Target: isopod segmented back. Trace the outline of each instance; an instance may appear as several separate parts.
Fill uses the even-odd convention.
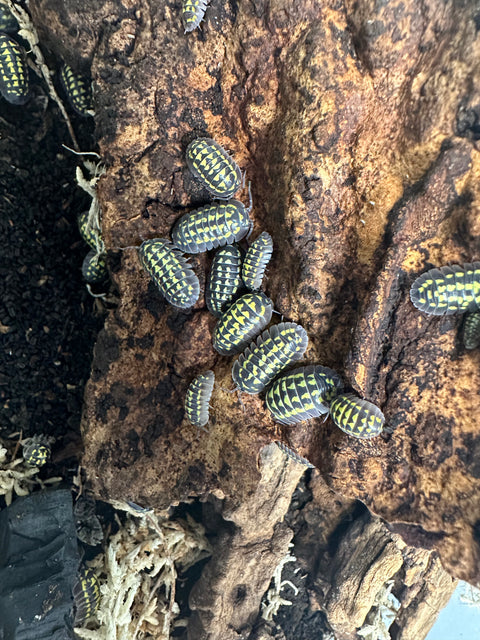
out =
[[[480,310],[480,262],[461,265],[454,265],[431,269],[418,277],[412,285],[410,292],[411,301],[417,309],[428,314],[437,315],[448,315]]]
[[[477,348],[480,344],[480,312],[469,313],[465,319],[464,327],[463,340],[465,348],[469,350]]]
[[[143,242],[139,249],[139,257],[142,265],[155,283],[168,302],[174,306],[184,309],[193,306],[199,297],[200,288],[198,278],[192,270],[184,256],[166,239],[152,239]]]
[[[82,275],[85,281],[90,284],[97,284],[102,282],[108,277],[108,271],[104,254],[97,254],[95,250],[92,249],[86,256],[82,264]]]
[[[28,68],[26,64],[25,53],[22,47],[14,40],[4,33],[0,33],[0,92],[5,99],[12,104],[21,105],[27,101],[29,96],[29,81]]]
[[[254,341],[244,351],[233,365],[232,370],[232,378],[239,389],[250,394],[258,394],[269,384],[271,380],[290,364],[298,360],[303,356],[308,344],[308,337],[304,327],[294,323],[281,323],[266,330]]]
[[[316,467],[305,458],[301,456],[295,451],[280,441],[275,441],[275,443],[282,452],[290,459],[309,468],[314,468]]]
[[[266,232],[262,232],[252,243],[248,249],[242,267],[242,278],[246,287],[251,290],[258,290],[261,286],[266,267],[271,258],[273,250],[273,244],[272,237]]]
[[[79,231],[84,241],[94,250],[100,252],[104,252],[104,244],[100,230],[95,229],[93,225],[89,223],[89,211],[83,211],[79,215],[77,220]]]
[[[219,202],[210,204],[186,214],[179,219],[172,230],[172,240],[175,246],[185,253],[197,254],[215,248],[241,240],[248,232],[251,227],[251,222],[248,212],[240,201],[233,200],[226,202]]]
[[[282,424],[290,425],[326,414],[329,410],[328,405],[343,389],[343,383],[339,375],[332,369],[318,365],[308,365],[283,374],[273,382],[267,390],[266,397],[266,404],[272,415],[274,420]]]
[[[0,2],[0,32],[5,33],[14,33],[18,31],[19,27],[18,23],[16,19],[13,15],[8,7],[4,4]]]
[[[242,182],[242,174],[237,164],[217,142],[210,138],[200,138],[191,142],[186,149],[186,161],[188,167],[195,177],[199,179],[205,188],[217,198],[222,199],[228,199],[232,197],[239,188]]]
[[[221,317],[215,328],[213,338],[213,345],[217,352],[223,355],[230,355],[240,352],[254,336],[261,332],[270,321],[273,310],[273,305],[270,299],[262,292],[246,294],[233,303]]]
[[[185,31],[186,32],[190,32],[197,28],[202,20],[210,0],[183,0],[182,5],[182,21]]]
[[[100,603],[100,586],[98,578],[93,570],[82,566],[79,570],[77,580],[73,588],[73,594],[75,614],[74,621],[74,626],[82,626],[84,622],[96,612]]]
[[[60,78],[66,94],[70,103],[76,112],[83,116],[93,115],[93,101],[90,84],[86,77],[79,73],[74,71],[68,64],[63,64],[60,74]]]
[[[343,394],[338,396],[331,402],[330,409],[330,415],[334,423],[347,434],[362,439],[369,439],[379,435],[382,431],[385,420],[384,416],[380,409],[372,403],[357,397],[353,394]]]
[[[218,250],[213,259],[209,276],[206,287],[205,295],[207,308],[214,316],[219,317],[223,314],[239,292],[242,286],[241,271],[242,256],[239,247],[235,245],[228,245]]]
[[[51,449],[48,443],[33,438],[23,446],[23,458],[28,465],[34,467],[40,467],[44,466],[50,457],[51,453]]]
[[[209,404],[213,390],[215,377],[213,371],[208,370],[195,378],[188,387],[185,400],[185,410],[188,420],[194,425],[198,427],[203,427],[209,422]]]

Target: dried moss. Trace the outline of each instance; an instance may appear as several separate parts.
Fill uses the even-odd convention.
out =
[[[121,519],[116,516],[119,529],[108,541],[105,553],[100,555],[90,564],[96,571],[101,582],[101,600],[96,621],[90,621],[85,627],[74,629],[78,636],[87,640],[136,640],[152,638],[164,640],[169,639],[173,623],[179,613],[179,607],[175,600],[175,587],[178,571],[187,569],[211,552],[202,526],[191,519],[174,521],[153,512],[138,513],[126,505],[115,503],[114,507],[125,509],[128,513]]]

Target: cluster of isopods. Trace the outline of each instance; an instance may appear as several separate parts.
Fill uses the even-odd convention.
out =
[[[9,102],[16,105],[24,104],[28,100],[30,93],[29,76],[25,49],[9,35],[17,33],[19,26],[17,21],[8,8],[0,2],[0,93]],[[66,62],[61,68],[59,75],[61,84],[70,104],[78,115],[89,116],[94,115],[92,94],[90,84],[83,75],[74,71]],[[82,267],[82,273],[85,280],[88,284],[97,284],[103,282],[107,276],[107,271],[103,249],[103,243],[100,236],[87,226],[87,219],[83,218],[79,222],[80,231],[85,241],[91,246],[91,250],[84,260]]]
[[[72,591],[74,611],[74,626],[80,626],[97,611],[100,603],[100,584],[98,578],[93,570],[82,565],[78,571],[78,575]],[[44,435],[37,435],[21,441],[23,449],[23,459],[28,466],[42,468],[51,456],[51,444],[53,439]],[[90,530],[96,525],[95,531],[88,531],[88,539],[85,534],[86,523],[83,523],[83,532],[78,531],[78,537],[87,544],[96,545],[103,539],[103,533],[100,524],[94,513],[94,506],[93,513],[88,513],[88,523]],[[77,519],[78,511],[76,507],[75,514]]]
[[[438,316],[467,313],[464,325],[463,341],[466,349],[474,349],[480,345],[480,262],[466,263],[462,266],[454,265],[431,269],[419,276],[412,285],[410,292],[411,301],[416,308],[425,313]]]
[[[27,102],[30,95],[30,86],[26,52],[24,48],[10,34],[17,34],[19,29],[18,22],[6,5],[0,2],[0,93],[10,104],[21,105]],[[90,84],[82,74],[75,72],[68,64],[63,64],[60,73],[60,82],[71,105],[77,113],[84,116],[93,115],[93,103]]]
[[[385,417],[376,406],[351,394],[342,394],[343,383],[335,371],[319,365],[304,366],[280,375],[288,367],[302,358],[309,343],[305,328],[293,322],[281,322],[266,329],[272,317],[274,303],[260,290],[265,270],[274,249],[270,234],[263,232],[251,243],[243,259],[241,249],[235,244],[248,234],[252,226],[249,216],[251,205],[248,209],[239,201],[230,199],[242,185],[242,175],[238,166],[220,145],[210,138],[199,138],[189,144],[186,151],[186,162],[191,172],[218,200],[182,216],[172,229],[172,241],[162,238],[146,240],[139,248],[139,260],[169,303],[182,309],[190,307],[198,300],[200,290],[199,282],[183,254],[197,254],[217,247],[206,288],[206,306],[218,319],[213,335],[213,346],[220,355],[241,354],[233,365],[232,376],[238,390],[255,395],[266,390],[266,404],[275,421],[289,425],[330,413],[334,423],[347,433],[360,438],[372,438],[382,431]],[[194,426],[204,427],[209,421],[209,406],[214,384],[214,372],[208,371],[196,377],[187,390],[185,405],[186,416]],[[281,449],[298,461],[300,457],[283,445]]]
[[[79,569],[77,579],[74,585],[72,592],[74,603],[74,622],[75,626],[81,626],[91,616],[95,613],[99,606],[100,602],[100,586],[98,578],[93,570],[82,565]],[[51,455],[51,448],[52,438],[42,435],[37,435],[21,441],[23,448],[23,459],[28,466],[40,468],[45,465]],[[91,536],[87,544],[97,544],[103,536],[101,526],[97,519],[98,526],[96,533],[96,538],[92,543]],[[83,540],[79,532],[77,536]],[[89,514],[91,520],[93,514]]]

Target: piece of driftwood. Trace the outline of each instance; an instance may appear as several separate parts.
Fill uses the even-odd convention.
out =
[[[412,640],[426,637],[440,610],[446,605],[458,582],[443,569],[437,552],[406,545],[400,535],[391,532],[389,526],[378,517],[372,517],[365,507],[356,502],[343,498],[330,489],[316,471],[307,486],[311,494],[301,509],[287,519],[296,532],[294,552],[298,565],[309,574],[306,587],[311,611],[325,611],[330,628],[334,631],[336,640],[353,640],[359,630],[373,625],[376,630],[372,637],[389,639],[389,635],[381,636],[379,619],[391,605],[388,594],[392,595],[396,604],[390,616],[390,637],[395,640]],[[299,623],[290,630],[291,637],[303,637],[304,628]]]
[[[389,638],[380,634],[379,619],[385,609],[391,608],[393,623],[390,637],[400,640],[426,637],[440,610],[446,605],[456,586],[456,581],[449,576],[442,567],[435,553],[426,550],[407,547],[397,534],[392,535],[381,520],[366,514],[353,522],[341,540],[329,566],[329,571],[320,575],[320,585],[312,591],[317,595],[324,594],[316,601],[326,613],[328,621],[334,631],[336,640],[355,640],[358,631],[370,626],[375,628],[379,638]],[[395,608],[389,603],[387,596],[391,591],[397,601]]]
[[[387,3],[305,0],[211,2],[201,29],[185,35],[180,20],[180,2],[90,2],[37,0],[30,5],[41,39],[54,55],[90,68],[94,82],[97,138],[106,172],[99,185],[104,237],[110,254],[150,237],[167,237],[179,215],[209,198],[185,167],[184,150],[194,136],[209,135],[230,150],[252,184],[254,233],[266,230],[273,236],[274,252],[264,288],[280,313],[305,327],[311,340],[305,359],[335,368],[358,394],[382,406],[389,429],[371,442],[351,440],[330,423],[319,420],[282,432],[317,468],[336,494],[361,500],[409,544],[436,551],[453,576],[479,582],[480,475],[477,461],[480,437],[476,416],[480,384],[479,353],[465,352],[457,335],[462,319],[424,317],[411,306],[408,292],[413,279],[430,266],[471,261],[478,257],[480,196],[478,136],[480,36],[474,3],[427,1],[393,0]],[[96,347],[84,414],[85,467],[97,495],[161,507],[210,494],[230,500],[237,510],[257,492],[261,476],[256,464],[260,448],[279,435],[260,398],[232,395],[231,359],[218,357],[210,343],[214,323],[201,298],[188,314],[168,306],[140,266],[135,249],[124,249],[112,276],[120,294],[120,306],[109,315]],[[188,383],[199,372],[212,368],[216,376],[209,432],[199,434],[183,418],[183,400]],[[191,260],[203,288],[210,259],[203,254]]]
[[[220,515],[228,521],[226,530],[220,533],[210,561],[190,594],[190,606],[193,612],[187,628],[187,638],[194,640],[214,637],[230,639],[248,636],[257,618],[263,594],[267,591],[271,578],[280,559],[286,555],[293,535],[292,529],[282,522],[290,504],[290,498],[304,470],[300,465],[286,463],[283,455],[275,444],[262,449],[262,476],[255,492],[238,507],[230,504],[228,500],[222,505]],[[228,526],[232,522],[235,526]]]
[[[414,640],[418,638],[425,638],[436,620],[437,616],[441,609],[445,607],[457,585],[457,581],[453,579],[443,568],[437,554],[427,550],[406,547],[403,551],[404,563],[400,576],[404,586],[402,590],[401,605],[391,629],[391,633],[393,640]]]

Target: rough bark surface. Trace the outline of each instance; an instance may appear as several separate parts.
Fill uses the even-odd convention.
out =
[[[363,625],[373,624],[378,611],[385,607],[387,602],[382,593],[387,585],[398,602],[398,609],[390,633],[392,640],[412,640],[426,637],[440,611],[447,603],[458,583],[443,568],[436,552],[406,545],[398,534],[392,534],[388,526],[380,518],[371,516],[365,508],[359,508],[358,503],[342,498],[328,487],[320,474],[314,473],[309,484],[309,500],[289,523],[296,532],[294,553],[300,566],[311,575],[306,587],[310,611],[320,610],[326,612],[329,625],[334,631],[336,640],[352,640],[358,637],[356,633]],[[309,637],[299,625],[291,637]],[[382,637],[377,627],[377,636]]]
[[[356,632],[364,623],[368,624],[367,616],[371,610],[379,607],[378,597],[385,585],[390,581],[394,583],[405,573],[403,580],[406,588],[398,591],[400,607],[395,620],[395,626],[391,633],[395,640],[426,637],[440,610],[448,601],[457,583],[444,571],[435,555],[428,551],[408,548],[397,534],[392,536],[380,520],[367,517],[356,520],[341,541],[332,563],[325,599],[322,604],[337,639],[353,640],[357,637]],[[320,581],[325,584],[324,574]],[[410,582],[413,577],[413,590]]]
[[[188,626],[188,639],[208,638],[213,632],[226,639],[248,636],[258,615],[262,597],[267,590],[272,576],[280,558],[286,556],[293,534],[292,529],[282,522],[290,504],[290,498],[303,472],[299,465],[286,465],[280,450],[273,444],[262,451],[262,477],[254,494],[237,507],[228,500],[221,506],[222,517],[235,524],[235,528],[221,533],[215,547],[213,557],[192,590],[190,604],[193,614]]]
[[[479,353],[465,352],[458,337],[460,317],[432,318],[418,314],[409,301],[409,285],[418,274],[434,265],[469,262],[478,257],[480,197],[478,131],[480,96],[478,12],[474,2],[393,0],[389,2],[337,0],[211,2],[201,30],[184,35],[179,16],[180,3],[127,0],[120,2],[37,0],[30,6],[42,36],[54,54],[90,62],[95,89],[98,147],[108,169],[99,186],[105,242],[110,251],[139,245],[144,237],[165,237],[186,207],[201,204],[208,198],[186,169],[183,152],[192,138],[207,134],[229,149],[252,183],[254,232],[270,231],[275,248],[265,287],[277,310],[305,327],[311,339],[305,360],[333,367],[357,393],[381,406],[389,429],[370,443],[349,438],[328,422],[314,421],[282,433],[316,465],[329,486],[340,495],[361,500],[409,544],[438,551],[445,567],[456,577],[480,582],[480,433],[476,417],[480,385]],[[84,415],[85,467],[100,497],[130,499],[159,508],[209,492],[234,504],[233,511],[255,499],[260,481],[257,460],[261,447],[274,437],[275,427],[260,398],[231,394],[230,359],[217,356],[210,343],[214,322],[201,299],[187,314],[168,306],[142,270],[134,249],[125,249],[111,265],[120,300],[98,340]],[[183,417],[183,397],[192,376],[213,367],[216,377],[209,432],[197,434]],[[210,258],[202,255],[191,260],[203,286]],[[394,552],[390,571],[394,571],[399,556]]]

